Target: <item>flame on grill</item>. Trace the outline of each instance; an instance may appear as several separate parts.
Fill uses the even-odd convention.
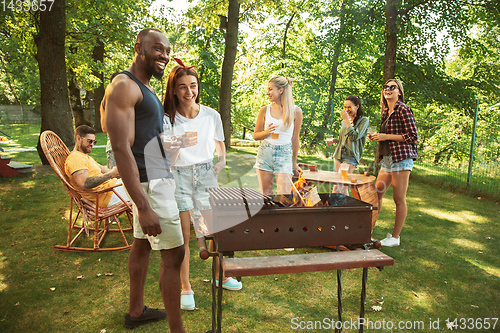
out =
[[[292,185],[291,189],[293,196],[293,201],[295,206],[304,207],[309,207],[318,206],[322,205],[321,200],[318,194],[317,188],[313,186],[309,186],[306,181],[302,176],[302,172],[299,173],[298,180]]]

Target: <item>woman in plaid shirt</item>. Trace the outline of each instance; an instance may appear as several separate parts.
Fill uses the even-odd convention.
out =
[[[406,194],[408,186],[410,173],[413,167],[413,162],[417,157],[417,145],[418,135],[414,116],[411,108],[404,104],[404,90],[401,82],[396,79],[390,79],[383,87],[381,98],[382,113],[379,133],[369,134],[369,139],[378,142],[376,157],[377,162],[381,162],[381,168],[375,184],[378,193],[379,205],[379,211],[382,206],[382,199],[388,187],[392,184],[393,188],[393,198],[396,205],[396,211],[395,224],[392,233],[388,233],[386,238],[381,241],[382,245],[391,247],[400,245],[400,233],[402,229],[407,215]]]

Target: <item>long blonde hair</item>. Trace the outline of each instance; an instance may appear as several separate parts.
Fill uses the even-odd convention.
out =
[[[289,128],[294,121],[294,117],[295,105],[293,100],[292,91],[292,86],[293,82],[291,78],[280,76],[275,76],[268,81],[273,82],[278,89],[283,88],[283,92],[281,96],[281,102],[283,109],[283,124],[285,128]]]

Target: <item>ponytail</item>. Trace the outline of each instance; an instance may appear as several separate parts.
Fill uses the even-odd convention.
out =
[[[293,81],[291,78],[280,76],[276,76],[271,78],[269,82],[273,82],[276,85],[278,89],[283,88],[283,92],[281,96],[281,102],[283,109],[283,124],[285,128],[289,128],[294,121],[294,117],[295,105],[293,100],[292,89]]]

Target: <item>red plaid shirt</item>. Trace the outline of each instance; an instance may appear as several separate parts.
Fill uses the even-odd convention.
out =
[[[416,160],[417,156],[417,146],[418,134],[416,125],[414,115],[410,107],[398,100],[394,107],[394,111],[389,117],[387,125],[387,134],[396,135],[401,135],[406,142],[392,141],[388,141],[393,164],[409,158]],[[382,119],[386,118],[389,110],[385,109],[382,113]]]

